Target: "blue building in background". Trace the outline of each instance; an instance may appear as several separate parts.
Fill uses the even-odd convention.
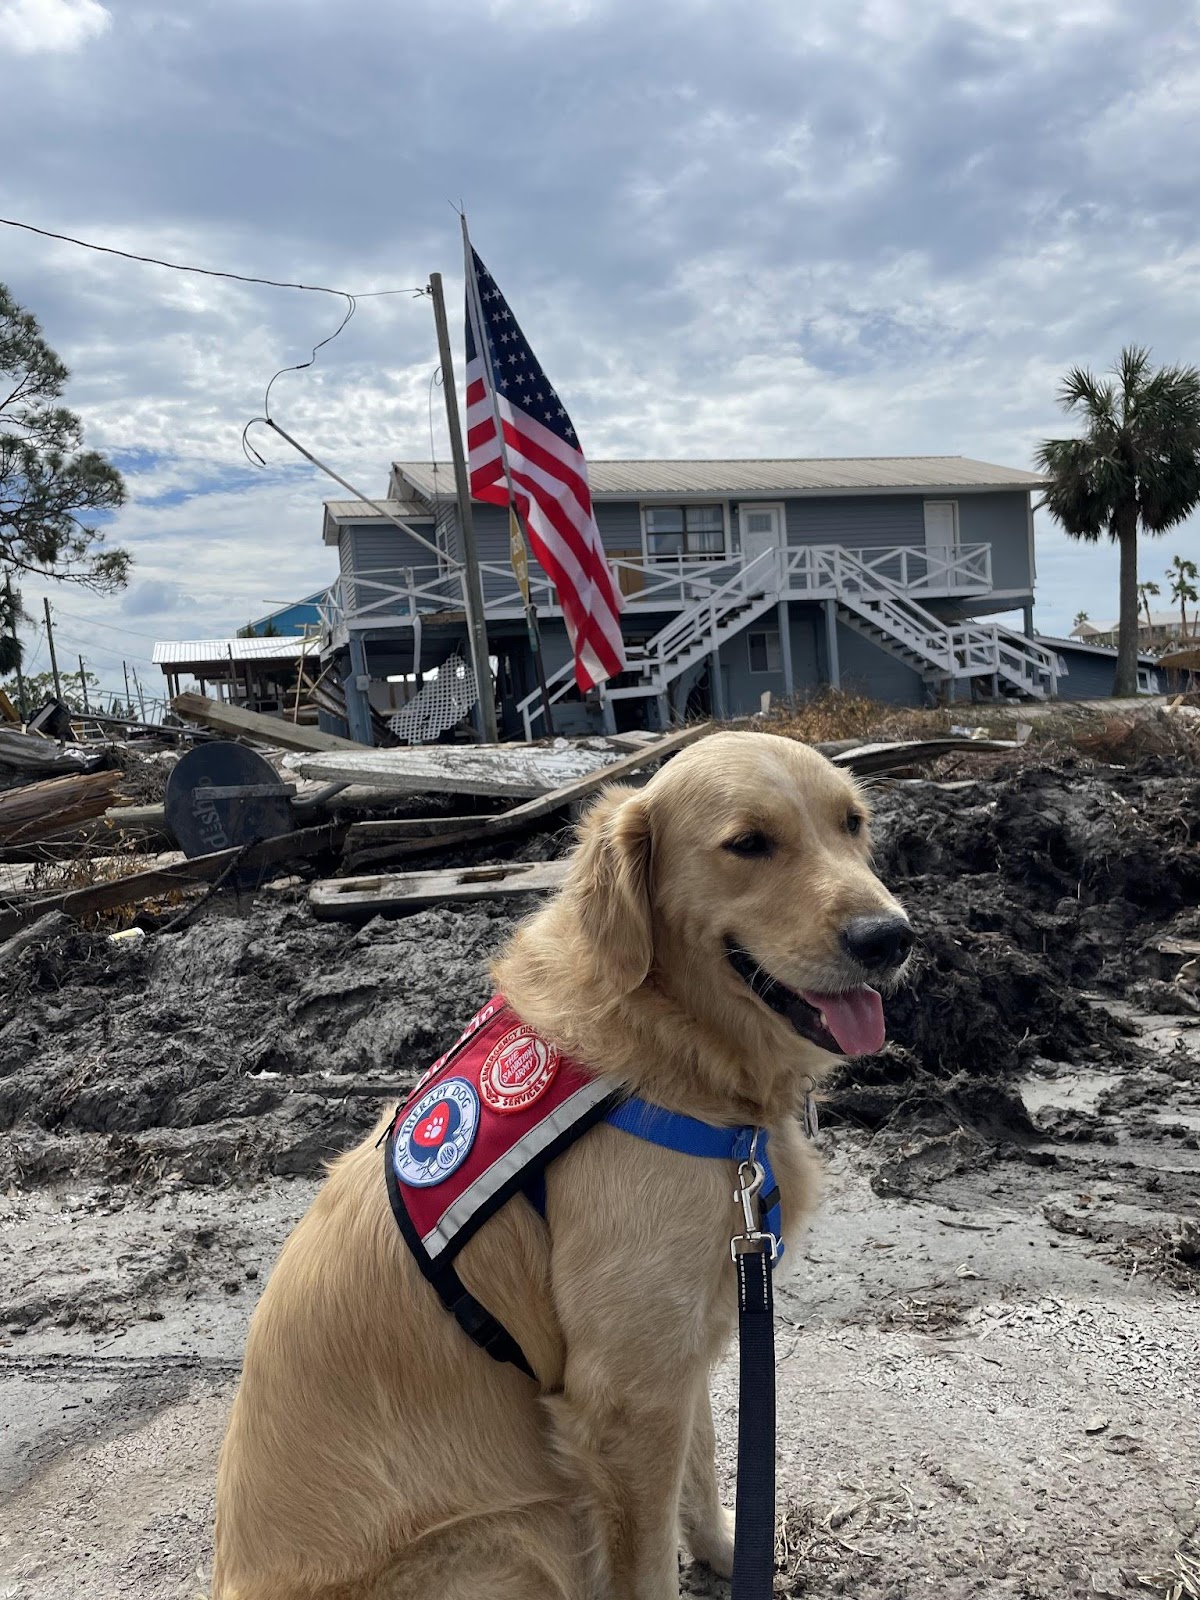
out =
[[[280,636],[302,636],[306,630],[314,635],[320,630],[321,620],[319,605],[327,592],[323,590],[307,598],[281,608],[249,623],[251,634],[260,636],[267,633],[270,627]]]

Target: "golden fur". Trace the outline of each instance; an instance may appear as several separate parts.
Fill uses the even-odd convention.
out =
[[[718,1503],[707,1374],[731,1336],[736,1301],[728,1242],[735,1223],[730,1165],[676,1154],[601,1124],[554,1161],[547,1176],[548,1225],[518,1196],[472,1239],[457,1262],[462,1279],[515,1336],[538,1374],[538,1383],[493,1360],[461,1334],[417,1269],[391,1215],[375,1133],[342,1158],[283,1251],[254,1317],[219,1472],[214,1600],[667,1600],[678,1595],[677,1540],[725,1575],[732,1560],[732,1521]],[[610,788],[586,815],[566,888],[518,930],[494,967],[497,986],[524,1020],[595,1071],[663,1106],[720,1123],[765,1125],[782,1196],[785,1234],[793,1237],[815,1198],[816,1170],[796,1118],[806,1089],[831,1061],[759,1000],[728,964],[723,941],[731,936],[783,984],[827,991],[858,982],[838,941],[847,919],[899,911],[870,868],[867,827],[852,835],[846,819],[866,812],[855,784],[807,747],[769,734],[720,733],[680,753],[644,789]],[[770,858],[743,859],[725,846],[754,829],[776,842]]]

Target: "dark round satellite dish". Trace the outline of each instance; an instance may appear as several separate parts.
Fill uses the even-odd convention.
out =
[[[187,857],[191,858],[292,833],[296,825],[289,790],[270,763],[250,747],[227,740],[197,745],[177,762],[167,782],[164,806],[167,825]],[[236,877],[241,887],[253,886],[261,877],[261,868],[243,867]]]

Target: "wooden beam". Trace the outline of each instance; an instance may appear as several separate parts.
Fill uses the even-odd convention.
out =
[[[706,722],[692,725],[662,737],[616,762],[524,803],[488,820],[490,831],[498,833],[544,816],[558,809],[578,802],[611,782],[617,782],[670,755],[716,730],[715,724]]]
[[[69,829],[102,813],[112,804],[122,774],[118,771],[102,771],[52,778],[0,793],[0,844],[28,842]]]
[[[175,697],[171,703],[172,709],[181,716],[230,737],[242,737],[257,743],[301,753],[313,753],[340,750],[362,752],[362,745],[307,726],[295,725],[280,719],[211,700],[197,694],[185,693]]]
[[[476,844],[518,833],[555,811],[575,804],[610,782],[619,781],[674,753],[715,729],[712,723],[694,725],[644,744],[628,756],[499,814],[479,817],[463,816],[374,821],[352,824],[347,835],[347,851],[352,864],[361,865],[464,845]]]
[[[921,740],[866,744],[831,756],[833,763],[858,775],[874,774],[935,760],[947,755],[1011,752],[1020,748],[1024,740],[975,739],[956,736]]]
[[[308,898],[314,916],[323,919],[364,920],[377,915],[405,915],[430,906],[500,898],[516,894],[552,892],[562,887],[571,863],[565,860],[548,862],[510,863],[452,871],[444,870],[325,880],[311,885]]]

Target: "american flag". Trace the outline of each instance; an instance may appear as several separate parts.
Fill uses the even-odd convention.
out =
[[[593,509],[586,462],[567,411],[540,367],[505,300],[472,247],[467,268],[474,271],[478,292],[478,307],[468,279],[466,328],[467,416],[470,492],[479,501],[505,506],[510,504],[509,480],[536,559],[557,590],[574,655],[576,684],[583,691],[626,669],[625,653],[619,618],[623,603],[605,559]],[[503,424],[503,446],[497,432],[497,412]]]

